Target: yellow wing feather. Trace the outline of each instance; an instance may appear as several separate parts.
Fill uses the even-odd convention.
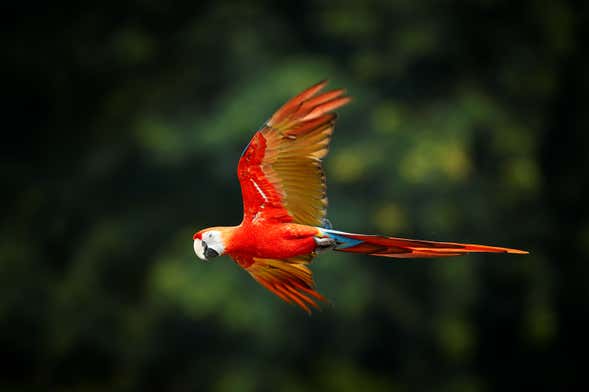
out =
[[[315,300],[325,301],[324,297],[316,291],[311,272],[307,265],[309,262],[310,257],[301,257],[282,260],[255,258],[253,263],[246,269],[254,279],[267,289],[275,294],[283,300],[289,303],[294,303],[310,313],[309,305],[319,309]]]
[[[265,154],[260,166],[266,178],[282,198],[282,203],[295,223],[317,226],[321,225],[326,213],[327,202],[325,177],[321,162],[327,153],[329,144],[334,128],[336,116],[332,111],[351,101],[341,89],[331,91],[315,96],[328,83],[324,81],[306,90],[288,102],[275,113],[260,132],[266,141]]]

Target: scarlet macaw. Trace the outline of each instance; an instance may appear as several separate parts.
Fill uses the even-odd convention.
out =
[[[230,256],[258,282],[286,302],[293,302],[310,313],[309,305],[318,307],[315,300],[326,300],[315,289],[309,264],[317,253],[328,249],[393,258],[421,258],[455,256],[476,252],[524,254],[529,252],[514,249],[480,245],[407,239],[384,236],[356,234],[333,230],[326,219],[327,198],[325,177],[321,162],[327,153],[336,118],[335,110],[351,101],[342,88],[317,95],[327,82],[323,81],[307,89],[283,105],[255,134],[241,156],[237,170],[242,192],[244,213],[242,222],[239,226],[206,228],[194,234],[194,251],[199,258],[205,260],[225,254]]]

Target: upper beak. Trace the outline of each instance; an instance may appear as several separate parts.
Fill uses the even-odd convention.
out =
[[[195,253],[198,257],[199,258],[203,260],[206,260],[205,251],[204,252],[205,249],[203,245],[203,241],[199,240],[200,239],[195,239],[193,245]]]

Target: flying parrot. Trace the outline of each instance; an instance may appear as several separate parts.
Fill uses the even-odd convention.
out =
[[[509,248],[469,244],[418,240],[376,235],[355,234],[332,229],[326,217],[327,200],[325,175],[322,166],[322,159],[326,156],[336,120],[335,110],[351,101],[342,89],[320,93],[328,81],[322,81],[300,93],[285,104],[257,131],[243,152],[238,164],[237,171],[243,198],[243,220],[238,226],[206,228],[195,233],[193,246],[196,254],[202,261],[227,254],[258,282],[286,302],[293,303],[310,313],[310,306],[318,308],[316,300],[325,301],[325,297],[316,291],[309,264],[319,252],[330,250],[393,258],[424,258],[458,256],[473,252],[524,254],[529,252]]]

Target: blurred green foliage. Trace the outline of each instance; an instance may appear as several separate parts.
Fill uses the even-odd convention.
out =
[[[253,1],[197,3],[146,0],[131,2],[104,2],[70,7],[10,5],[3,35],[9,108],[2,151],[3,207],[0,241],[0,347],[6,363],[0,372],[2,388],[32,390],[300,391],[305,390],[355,391],[412,390],[474,391],[571,388],[582,380],[581,348],[588,325],[589,222],[586,199],[589,142],[587,108],[588,82],[583,35],[587,33],[587,4],[559,1],[344,1],[290,2]],[[311,317],[269,294],[227,258],[203,265],[192,254],[192,233],[206,226],[237,224],[241,218],[241,198],[235,170],[239,154],[260,124],[289,97],[326,76],[355,98],[342,110],[326,166],[329,184],[330,218],[338,229],[421,238],[502,245],[532,250],[526,257],[480,255],[433,261],[390,262],[348,254],[322,254],[313,265],[319,289],[333,302]]]

